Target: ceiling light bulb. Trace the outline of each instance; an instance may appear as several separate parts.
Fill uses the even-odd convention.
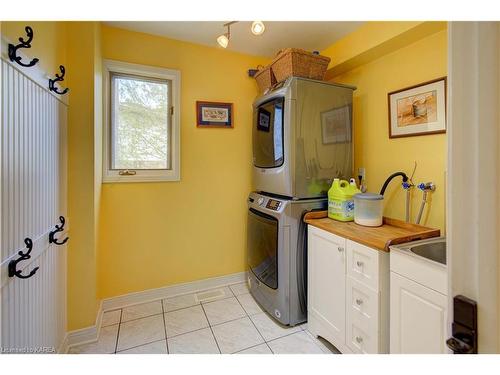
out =
[[[224,35],[220,35],[217,39],[218,44],[223,48],[227,48],[229,41],[229,39],[226,34],[222,34]]]
[[[263,34],[265,30],[265,26],[262,21],[254,21],[252,24],[251,28],[251,32],[255,35],[259,35]]]

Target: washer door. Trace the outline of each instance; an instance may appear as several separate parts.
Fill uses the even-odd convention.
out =
[[[279,229],[278,220],[274,217],[250,208],[248,212],[248,233],[247,237],[248,259],[249,266],[251,270],[260,281],[272,289],[278,289],[278,233]]]

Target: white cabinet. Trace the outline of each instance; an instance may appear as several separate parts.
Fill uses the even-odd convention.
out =
[[[309,225],[308,237],[308,329],[314,335],[323,337],[344,353],[387,353],[389,348],[389,333],[388,329],[389,319],[389,260],[388,253],[376,250]]]
[[[308,261],[308,285],[321,285],[321,288],[308,288],[308,311],[309,321],[308,328],[323,333],[323,337],[331,342],[345,339],[345,303],[340,303],[337,301],[345,301],[346,287],[346,272],[345,261],[346,263],[345,239],[315,228],[310,228],[308,242],[308,249],[314,248],[314,256],[309,256]],[[311,321],[310,316],[315,318]]]
[[[446,343],[448,324],[448,317],[447,308],[448,304],[447,291],[447,277],[446,266],[419,257],[397,249],[391,249],[390,296],[390,352],[409,354],[413,353],[428,354],[440,354],[449,353]]]

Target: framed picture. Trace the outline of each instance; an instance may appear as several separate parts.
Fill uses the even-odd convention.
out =
[[[347,105],[345,106],[339,107],[328,110],[321,113],[322,143],[324,144],[345,143],[351,141],[351,115],[352,105]]]
[[[234,117],[233,116],[233,103],[212,102],[198,101],[196,103],[197,127],[200,128],[233,128]]]
[[[259,108],[258,110],[257,129],[261,131],[268,132],[270,131],[271,113],[263,108]]]
[[[388,96],[389,118],[389,137],[393,138],[432,134],[442,133],[446,133],[446,77],[445,77],[389,93]]]

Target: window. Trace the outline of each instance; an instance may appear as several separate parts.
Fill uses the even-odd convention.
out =
[[[104,135],[103,182],[171,181],[178,181],[180,178],[179,121],[179,101],[180,74],[178,71],[138,65],[106,60],[104,64],[105,79],[104,92],[106,103],[105,117],[106,125]]]

